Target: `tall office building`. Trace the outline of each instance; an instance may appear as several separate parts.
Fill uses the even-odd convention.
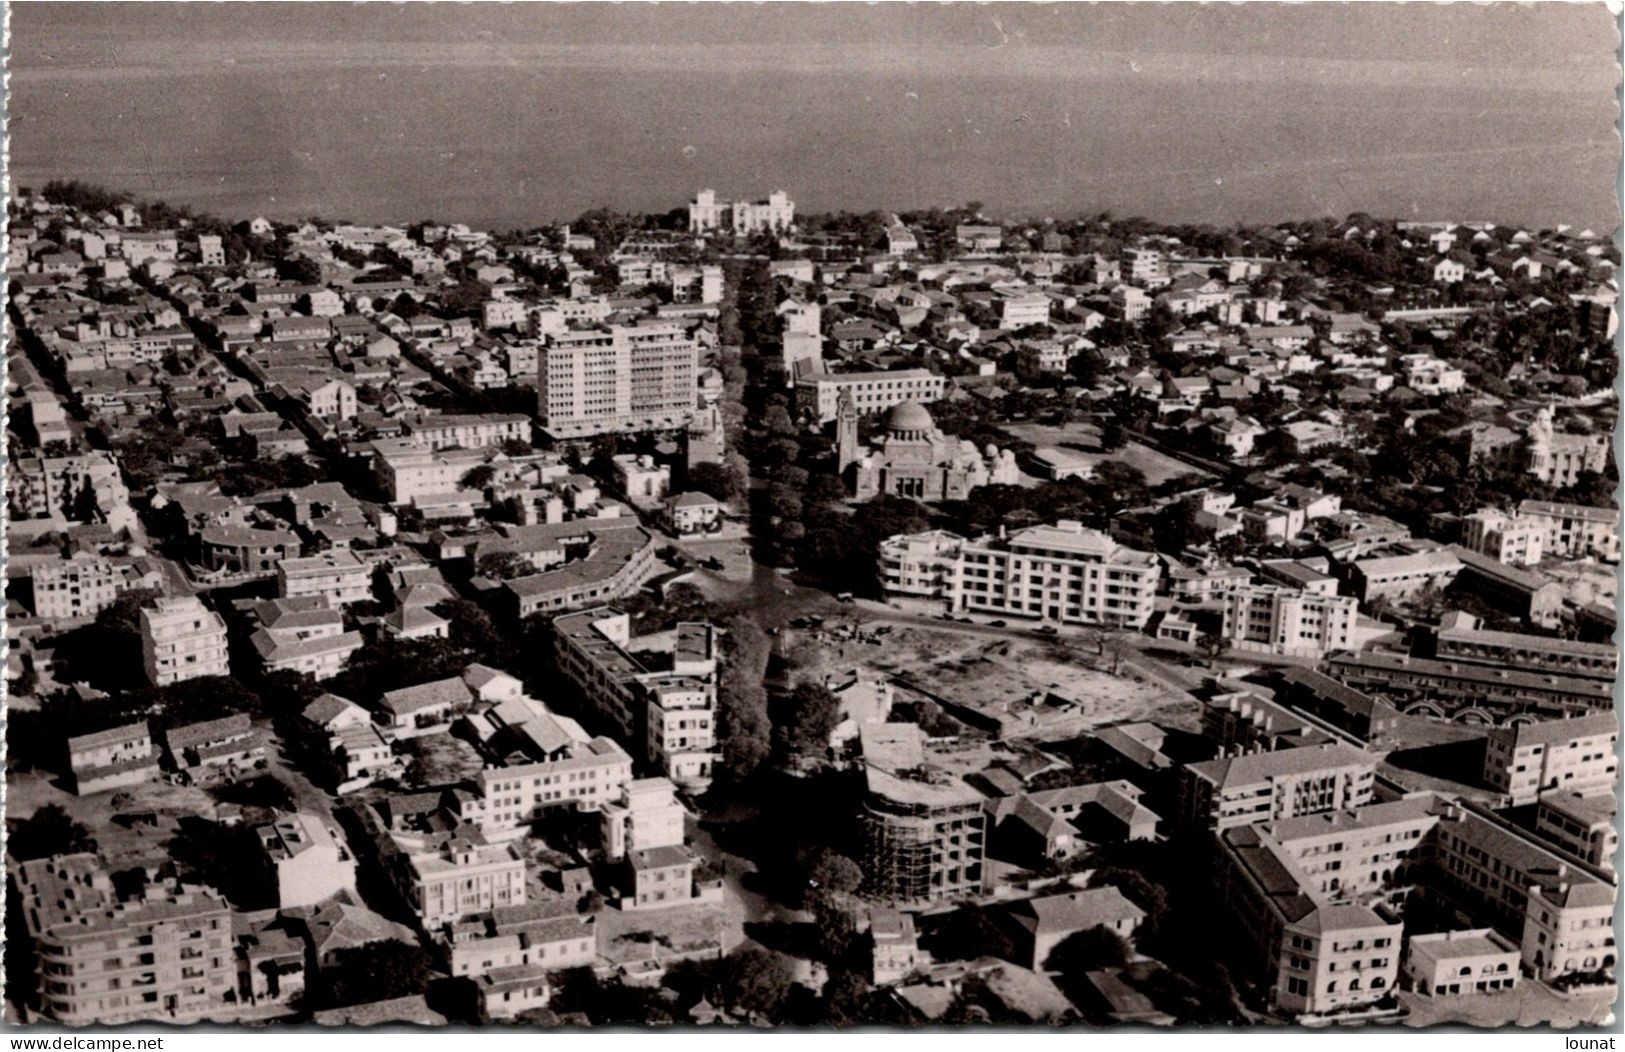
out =
[[[657,431],[686,427],[695,416],[698,396],[698,347],[682,323],[653,322],[631,326],[614,325],[550,334],[538,357],[538,411],[542,429],[552,438],[578,438],[617,432]]]

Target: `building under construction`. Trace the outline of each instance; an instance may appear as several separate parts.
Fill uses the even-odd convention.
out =
[[[868,791],[863,814],[865,889],[872,896],[903,907],[983,893],[985,819],[980,796],[960,779],[927,761],[923,732],[916,724],[866,724],[861,732]]]

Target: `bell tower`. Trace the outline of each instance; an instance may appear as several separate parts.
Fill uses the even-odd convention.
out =
[[[838,473],[844,475],[848,467],[859,459],[858,413],[850,389],[843,389],[838,397],[837,410],[836,433],[837,468]]]

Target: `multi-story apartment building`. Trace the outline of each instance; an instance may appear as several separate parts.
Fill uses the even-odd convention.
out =
[[[917,724],[864,724],[860,736],[867,790],[860,820],[866,888],[872,896],[899,906],[922,905],[950,899],[983,894],[986,821],[980,793],[943,769],[931,766],[924,733]]]
[[[432,930],[465,917],[502,907],[523,905],[527,902],[526,869],[523,857],[512,844],[489,844],[477,830],[462,828],[454,832],[422,833],[390,830],[379,835],[378,844],[382,866],[425,930]]]
[[[284,598],[320,597],[332,608],[372,598],[372,567],[349,550],[335,549],[304,558],[284,560],[277,568],[278,595]]]
[[[1462,541],[1466,547],[1509,565],[1534,566],[1540,563],[1545,554],[1544,545],[1549,532],[1545,525],[1508,515],[1498,510],[1485,509],[1466,516],[1462,524]]]
[[[1412,598],[1428,587],[1442,588],[1451,583],[1462,567],[1460,561],[1448,548],[1400,555],[1374,557],[1356,560],[1349,568],[1350,580],[1356,595],[1362,602],[1369,603],[1378,599],[1401,600]]]
[[[1415,867],[1427,859],[1426,839],[1438,821],[1436,802],[1430,794],[1324,813],[1277,820],[1269,824],[1269,831],[1282,851],[1300,869],[1304,886],[1312,893],[1362,898],[1385,898],[1394,906],[1402,905],[1405,889],[1415,883]]]
[[[458,799],[454,805],[462,819],[476,823],[489,840],[505,840],[521,835],[552,808],[565,807],[590,810],[608,807],[631,779],[632,759],[614,740],[601,736],[587,740],[558,744],[549,760],[487,767],[476,776],[477,796]]]
[[[81,553],[69,559],[33,567],[31,575],[34,614],[44,621],[75,621],[93,618],[116,600],[122,592],[139,584],[140,578],[128,567],[97,556]]]
[[[1522,964],[1540,980],[1549,981],[1564,975],[1614,969],[1618,959],[1613,923],[1617,888],[1610,877],[1561,852],[1489,810],[1464,802],[1445,806],[1434,835],[1434,874],[1452,896],[1479,912],[1503,934],[1519,943]]]
[[[1287,749],[1335,741],[1339,736],[1335,729],[1290,708],[1279,702],[1245,690],[1216,694],[1206,699],[1200,715],[1202,735],[1216,744],[1221,755]]]
[[[821,425],[838,417],[843,394],[849,394],[852,404],[861,416],[881,412],[906,401],[926,404],[941,399],[947,383],[943,377],[923,369],[822,373],[796,381],[796,402],[799,409],[813,413]]]
[[[404,417],[401,424],[403,440],[412,445],[437,450],[453,447],[465,449],[482,449],[513,441],[529,443],[531,435],[530,418],[516,414],[415,414]]]
[[[1479,628],[1476,619],[1452,613],[1434,635],[1434,657],[1439,660],[1474,664],[1538,673],[1613,681],[1617,675],[1619,651],[1616,646],[1533,634],[1497,631]]]
[[[1185,766],[1181,779],[1181,814],[1191,828],[1217,830],[1364,805],[1373,799],[1376,758],[1345,743],[1332,743],[1225,757]]]
[[[1521,711],[1549,716],[1580,714],[1613,707],[1613,683],[1590,677],[1564,676],[1455,660],[1436,660],[1377,651],[1336,655],[1327,660],[1326,672],[1354,689],[1384,696],[1408,713],[1441,717],[1453,716],[1474,709],[1495,717],[1491,722]]]
[[[1161,568],[1154,555],[1121,546],[1104,534],[1071,521],[1025,528],[1004,539],[990,537],[972,541],[944,531],[891,537],[880,545],[883,587],[888,596],[943,600],[948,610],[1038,619],[1073,624],[1103,624],[1142,629],[1151,616]]]
[[[523,966],[539,966],[557,970],[594,965],[598,956],[597,929],[594,917],[548,915],[539,904],[502,907],[448,925],[437,939],[451,975],[469,977],[484,975],[495,969]]]
[[[1553,790],[1584,792],[1612,790],[1618,780],[1617,744],[1619,720],[1612,711],[1570,719],[1526,723],[1492,730],[1485,748],[1484,780],[1518,805],[1532,803],[1542,794]]]
[[[670,273],[670,280],[673,302],[680,303],[717,304],[722,300],[724,293],[724,273],[719,265],[673,267]]]
[[[93,492],[99,501],[105,501],[112,494],[125,492],[119,468],[112,454],[103,451],[60,457],[35,456],[21,458],[11,465],[8,474],[7,496],[11,514],[18,518],[76,518],[75,505],[83,492]]]
[[[223,619],[194,596],[158,598],[154,605],[141,609],[141,620],[144,666],[148,680],[159,687],[198,677],[228,675],[227,630]]]
[[[1618,511],[1612,508],[1598,507],[1530,500],[1518,504],[1517,519],[1543,530],[1543,549],[1548,556],[1559,558],[1580,558],[1592,555],[1607,561],[1619,561],[1621,549]]]
[[[354,892],[356,863],[340,834],[315,814],[294,812],[255,828],[263,854],[261,862],[269,886],[275,889],[277,906],[282,909],[315,905],[345,889]]]
[[[1239,939],[1237,956],[1256,975],[1273,1008],[1295,1017],[1331,1015],[1370,1006],[1392,993],[1397,979],[1403,932],[1401,921],[1391,913],[1316,890],[1314,883],[1285,851],[1268,826],[1247,825],[1225,830],[1219,836],[1220,851],[1213,880]]]
[[[415,444],[409,439],[374,442],[373,471],[381,489],[395,505],[416,505],[435,498],[441,499],[465,493],[464,480],[471,471],[487,462],[485,453],[478,449],[426,448]],[[476,495],[469,493],[463,499],[471,501]]]
[[[66,745],[68,764],[73,776],[74,791],[80,796],[155,780],[159,777],[159,754],[155,747],[147,725],[144,721],[68,738]]]
[[[111,1024],[139,1021],[179,1022],[198,1019],[225,1006],[224,996],[237,985],[232,945],[231,910],[212,890],[199,886],[149,881],[135,893],[121,893],[94,854],[83,853],[26,861],[15,870],[14,880],[27,935],[34,945],[40,1011],[50,1019],[66,1025]]]
[[[1324,968],[1326,945],[1311,928],[1333,921],[1345,929],[1330,944],[1334,953],[1353,949],[1390,950],[1398,941],[1379,943],[1348,930],[1374,907],[1381,915],[1418,885],[1443,896],[1468,915],[1495,928],[1494,948],[1484,948],[1489,966],[1458,946],[1423,955],[1475,958],[1456,962],[1441,990],[1430,966],[1427,994],[1449,994],[1512,989],[1520,965],[1542,980],[1613,968],[1617,960],[1612,922],[1615,889],[1610,878],[1485,808],[1428,794],[1336,813],[1227,830],[1220,834],[1219,889],[1250,943],[1251,956],[1269,982],[1272,1003],[1288,1012],[1316,1013],[1370,1003],[1393,986],[1388,960],[1352,958]],[[1312,927],[1293,931],[1288,925],[1300,918]]]
[[[1358,603],[1353,597],[1324,595],[1269,585],[1253,585],[1228,592],[1224,597],[1222,633],[1236,649],[1296,656],[1321,657],[1331,650],[1349,649],[1358,613]]]
[[[1049,324],[1051,300],[1045,293],[1018,289],[1004,291],[997,295],[994,302],[999,311],[998,322],[1000,328],[1013,331],[1033,326],[1041,326]]]
[[[556,439],[573,439],[608,433],[672,430],[687,426],[695,416],[698,394],[698,345],[682,323],[653,321],[633,326],[615,325],[550,334],[539,353],[538,380],[539,419],[542,430]]]
[[[556,618],[554,625],[559,669],[576,684],[596,711],[614,726],[625,741],[640,741],[645,759],[686,789],[708,784],[717,753],[716,696],[717,654],[711,626],[689,622],[676,627],[669,641],[656,642],[653,637],[632,638],[629,615],[604,607]],[[628,651],[635,648],[651,651],[659,647],[658,668],[651,668]]]
[[[1122,268],[1121,273],[1122,279],[1138,286],[1147,287],[1166,282],[1167,274],[1165,261],[1161,251],[1142,247],[1126,249],[1123,253],[1121,259]]]
[[[249,613],[256,627],[248,641],[267,671],[294,671],[308,674],[319,680],[333,677],[341,671],[351,654],[363,646],[363,635],[357,631],[345,632],[342,609],[329,607],[325,595],[308,595],[293,599],[270,600],[252,604]]]
[[[1617,799],[1612,791],[1584,794],[1570,790],[1547,792],[1540,797],[1536,814],[1536,832],[1548,841],[1600,870],[1610,872],[1614,870],[1613,858],[1620,846],[1617,825]]]
[[[604,808],[603,831],[605,853],[611,860],[620,859],[637,852],[665,846],[681,846],[684,841],[684,810],[675,797],[675,785],[667,778],[644,778],[626,783],[618,800]]]

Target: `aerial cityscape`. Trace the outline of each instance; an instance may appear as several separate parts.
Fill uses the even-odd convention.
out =
[[[1196,222],[1091,206],[1029,210],[985,202],[805,208],[796,181],[668,177],[656,207],[602,206],[493,227],[446,209],[399,222],[210,201],[19,158],[7,202],[5,1014],[10,1025],[221,1024],[844,1027],[1013,1025],[1598,1027],[1615,1022],[1618,819],[1618,224],[1391,208]]]

